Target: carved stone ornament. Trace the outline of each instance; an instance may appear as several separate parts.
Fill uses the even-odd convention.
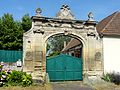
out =
[[[32,31],[34,32],[32,33],[39,33],[44,34],[44,30],[42,29],[37,29]]]
[[[33,29],[33,33],[39,33],[44,34],[45,31],[44,30],[42,26],[39,26],[39,28],[35,28]]]
[[[37,8],[36,11],[36,16],[41,16],[41,12],[42,12],[41,8]]]
[[[96,52],[95,57],[96,60],[101,60],[101,53],[100,52]]]
[[[60,10],[57,14],[56,17],[62,19],[75,19],[74,15],[72,14],[68,5],[62,5],[62,6]]]
[[[26,52],[26,60],[32,60],[33,54],[32,52]]]
[[[93,17],[94,17],[92,12],[89,12],[88,17],[88,21],[94,21]]]
[[[55,27],[61,27],[62,24],[60,23],[46,23],[48,24],[44,24],[44,26]]]
[[[87,36],[94,36],[95,38],[96,34],[93,32],[89,32],[88,31]]]
[[[71,24],[73,28],[79,29],[83,29],[84,27],[84,25],[76,24]]]

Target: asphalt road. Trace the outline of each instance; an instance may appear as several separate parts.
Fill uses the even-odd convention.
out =
[[[84,85],[80,82],[74,82],[76,81],[72,82],[53,82],[51,83],[52,85],[53,90],[94,90],[92,88]]]

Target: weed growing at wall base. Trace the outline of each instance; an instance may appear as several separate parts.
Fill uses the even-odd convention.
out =
[[[103,80],[105,80],[105,81],[114,83],[118,85],[120,85],[120,73],[108,73],[103,76]]]

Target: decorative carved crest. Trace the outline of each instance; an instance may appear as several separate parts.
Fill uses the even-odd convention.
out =
[[[95,60],[101,60],[101,53],[100,52],[96,52],[95,56]]]
[[[32,33],[39,33],[44,34],[44,30],[42,29],[36,29],[32,31],[34,32]]]
[[[60,10],[57,14],[56,17],[62,19],[75,19],[74,15],[72,14],[68,5],[62,5],[62,6]]]
[[[33,58],[32,59],[33,55],[33,52],[28,51],[27,53],[26,51],[26,60],[32,60]]]

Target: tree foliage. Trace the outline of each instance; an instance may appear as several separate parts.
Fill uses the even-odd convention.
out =
[[[56,55],[60,53],[64,47],[64,42],[68,43],[71,39],[71,37],[62,35],[58,36],[54,36],[52,37],[48,40],[48,44],[47,47],[48,45],[47,50],[51,50],[52,53],[49,54],[49,56],[53,55],[52,56],[55,54]]]
[[[32,21],[31,23],[31,19],[29,15],[30,14],[25,14],[22,18],[22,27],[25,32],[29,30],[30,29],[32,25],[31,26]]]
[[[22,50],[22,45],[23,41],[22,37],[23,39],[23,32],[29,30],[31,26],[31,23],[30,18],[28,14],[24,15],[22,19],[22,22],[18,21],[16,21],[14,20],[12,15],[8,13],[6,14],[5,14],[1,17],[0,18],[0,49],[9,50]]]
[[[4,14],[1,18],[0,16],[0,49],[9,50],[22,50],[23,44],[23,33],[29,30],[30,30],[31,26],[32,26],[31,19],[29,15],[30,14],[25,14],[21,19],[20,21],[15,21],[12,15],[8,13]],[[70,41],[70,37],[66,36],[62,36],[62,35],[60,36],[55,36],[51,37],[48,41],[49,42],[47,46],[47,51],[50,50],[54,53],[56,54],[56,50],[58,54],[59,53],[60,53],[64,46],[64,41],[68,42]]]

